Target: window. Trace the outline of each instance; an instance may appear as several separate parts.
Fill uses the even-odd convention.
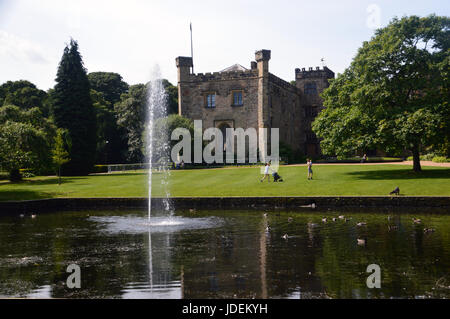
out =
[[[232,95],[233,99],[232,104],[234,106],[242,106],[243,104],[243,92],[241,91],[233,91]]]
[[[205,107],[208,108],[215,108],[215,93],[207,93],[205,96]]]
[[[317,94],[317,90],[316,83],[314,82],[306,82],[304,88],[304,93],[307,95],[313,95]]]

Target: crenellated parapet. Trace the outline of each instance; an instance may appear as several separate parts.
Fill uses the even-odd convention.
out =
[[[299,69],[301,68],[296,68],[295,71],[295,75],[296,79],[318,78],[323,78],[327,79],[334,78],[335,75],[333,71],[332,71],[327,67],[325,66],[321,69],[320,67],[316,67],[314,70],[313,67],[309,67],[308,70],[305,68]]]
[[[247,70],[245,71],[235,71],[223,72],[203,73],[191,74],[189,80],[191,82],[198,82],[219,81],[236,80],[254,78],[258,76],[258,70]]]

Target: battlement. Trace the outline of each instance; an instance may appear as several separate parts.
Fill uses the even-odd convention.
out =
[[[326,78],[324,79],[334,78],[334,72],[329,69],[329,68],[325,66],[321,69],[317,66],[314,70],[313,67],[309,67],[309,69],[303,68],[302,69],[298,68],[295,69],[295,78],[297,79],[312,78]]]
[[[241,79],[256,78],[258,75],[257,70],[246,70],[244,71],[233,71],[223,72],[203,73],[191,74],[189,80],[189,81],[194,82],[220,81],[227,80],[236,80]]]
[[[180,56],[176,58],[176,66],[179,67],[192,67],[193,65],[193,61],[192,57],[186,57]]]

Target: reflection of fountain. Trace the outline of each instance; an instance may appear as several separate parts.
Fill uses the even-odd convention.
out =
[[[152,254],[152,250],[151,233],[149,229],[148,236],[148,243],[149,261],[149,279],[150,291],[154,290],[153,289],[153,267]]]
[[[164,210],[170,212],[171,210],[169,197],[168,180],[170,174],[169,167],[170,162],[169,157],[170,148],[168,136],[168,129],[165,121],[161,121],[156,125],[158,120],[167,117],[167,96],[162,81],[158,66],[154,67],[153,78],[148,87],[147,116],[147,123],[146,127],[147,133],[147,154],[149,165],[148,188],[148,216],[149,222],[151,215],[152,181],[154,168],[161,172],[161,185],[165,195],[163,202]]]
[[[267,218],[263,218],[262,225],[262,230],[260,233],[260,261],[261,283],[261,298],[264,299],[268,299],[267,278],[267,272],[266,268],[267,262],[267,241],[268,233],[266,233],[266,229],[268,228],[268,223]]]
[[[90,216],[89,220],[93,221],[101,225],[104,232],[111,235],[124,234],[143,234],[146,242],[148,237],[148,245],[143,249],[147,250],[148,262],[148,267],[146,272],[146,276],[127,283],[127,284],[121,292],[123,298],[154,298],[177,299],[182,298],[182,282],[184,278],[182,269],[180,279],[174,278],[175,271],[173,265],[173,261],[172,250],[174,246],[174,234],[185,231],[214,228],[223,226],[223,220],[217,217],[193,218],[174,216],[169,219],[165,216],[165,212],[160,211],[153,214],[150,224],[147,217],[143,217],[134,215],[122,216]]]
[[[172,245],[170,241],[171,237],[170,233],[154,233],[148,232],[148,278],[146,277],[139,281],[128,283],[127,287],[122,292],[122,297],[125,298],[140,299],[147,298],[151,299],[155,298],[172,299],[180,299],[182,294],[180,281],[173,278],[173,273],[174,273],[171,262],[171,249]]]
[[[152,242],[152,235],[149,230],[148,237],[148,244],[149,266],[149,286],[150,296],[152,296],[154,291],[154,287],[157,293],[166,292],[168,298],[179,298],[180,289],[179,282],[172,280],[171,270],[170,263],[170,233],[158,234],[164,236],[160,242],[158,243],[158,247],[165,247],[159,253],[164,255],[164,256],[157,258],[156,270],[155,272],[154,266]]]

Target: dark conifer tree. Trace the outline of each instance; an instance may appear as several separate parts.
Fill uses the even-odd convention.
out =
[[[82,58],[78,50],[78,43],[71,38],[70,45],[66,47],[58,68],[55,88],[52,94],[53,108],[52,110],[55,122],[58,127],[65,129],[69,132],[72,143],[69,156],[71,160],[62,167],[62,174],[67,175],[86,175],[91,172],[95,160],[96,142],[96,116],[90,94],[90,86],[86,70],[83,65]]]

